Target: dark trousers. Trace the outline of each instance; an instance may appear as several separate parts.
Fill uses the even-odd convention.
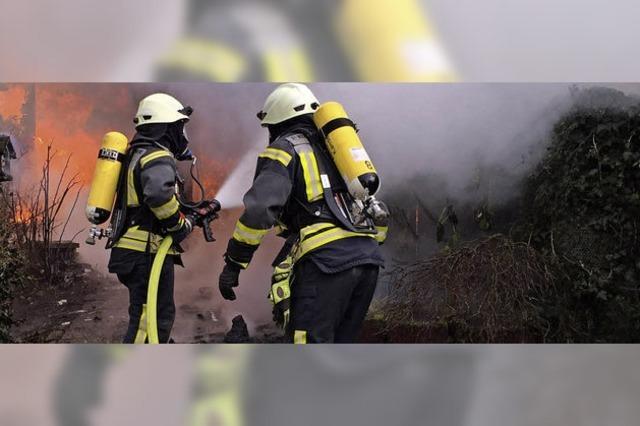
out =
[[[150,263],[146,261],[137,262],[130,272],[117,274],[119,281],[129,289],[129,322],[127,330],[122,343],[134,343],[139,326],[143,308],[143,304],[146,304],[147,292],[152,259]],[[160,343],[168,343],[175,316],[174,289],[174,259],[168,255],[164,262],[159,282],[157,305],[157,315],[158,335]],[[143,255],[142,259],[146,259],[146,255]]]
[[[304,260],[295,265],[291,290],[291,317],[287,335],[290,341],[300,343],[350,343],[356,341],[375,291],[379,269],[377,265],[365,265],[357,266],[341,272],[329,274],[323,272],[310,260]]]

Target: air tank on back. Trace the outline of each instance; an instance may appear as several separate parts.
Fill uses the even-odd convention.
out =
[[[85,211],[87,219],[94,225],[99,225],[105,223],[109,218],[113,209],[117,190],[124,159],[128,148],[128,140],[126,136],[118,132],[110,132],[104,135],[98,156],[93,178]]]
[[[328,102],[321,105],[314,114],[313,119],[315,124],[323,135],[329,152],[333,159],[336,166],[347,186],[349,193],[356,199],[363,201],[376,194],[380,187],[380,180],[375,168],[358,135],[354,124],[349,118],[342,105],[336,102]]]

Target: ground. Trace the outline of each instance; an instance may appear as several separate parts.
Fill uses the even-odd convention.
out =
[[[13,301],[14,325],[11,332],[13,340],[20,343],[115,343],[120,342],[128,323],[127,309],[128,303],[128,290],[114,278],[97,273],[87,265],[81,265],[82,270],[75,274],[74,279],[56,287],[35,284],[32,288],[18,291],[19,296]],[[206,302],[214,297],[214,288],[197,288],[196,293],[187,299],[203,303],[176,303],[176,320],[173,337],[177,343],[214,343],[223,341],[230,324],[220,319],[220,313],[210,309]],[[251,342],[279,341],[279,331],[270,324],[261,324],[251,331]]]
[[[128,290],[113,277],[96,272],[88,265],[79,265],[73,279],[62,285],[51,287],[41,284],[35,284],[30,288],[17,291],[18,296],[13,300],[13,317],[15,322],[11,331],[12,339],[18,343],[119,343],[127,327]],[[172,337],[178,343],[222,343],[231,328],[232,318],[225,319],[219,309],[213,308],[216,288],[211,287],[201,287],[191,291],[182,291],[176,301],[176,317]],[[408,343],[416,341],[415,330],[409,328],[395,331],[391,336],[379,320],[369,319],[365,322],[359,341],[363,343]],[[279,343],[283,341],[281,332],[270,322],[249,326],[250,342],[259,343]],[[437,333],[426,338],[435,342],[446,341],[446,333]],[[227,342],[236,342],[237,338],[229,336]]]

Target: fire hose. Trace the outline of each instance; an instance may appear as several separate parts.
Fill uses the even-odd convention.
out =
[[[146,324],[148,340],[150,344],[159,344],[157,321],[157,300],[159,283],[163,265],[167,255],[173,243],[173,236],[167,235],[161,242],[154,259],[150,274],[147,295],[147,320]],[[190,212],[189,214],[195,219],[193,225],[202,227],[205,239],[208,242],[216,241],[210,227],[211,222],[216,219],[221,208],[220,203],[214,199],[212,200],[204,200],[196,204],[185,206]]]
[[[158,330],[157,325],[157,299],[160,276],[166,256],[173,243],[173,237],[169,235],[162,240],[155,257],[151,270],[149,281],[147,296],[147,324],[148,342],[151,344],[159,344]]]

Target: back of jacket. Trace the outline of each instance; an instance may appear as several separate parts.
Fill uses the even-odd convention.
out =
[[[366,263],[380,265],[384,263],[378,247],[376,236],[357,233],[344,229],[329,208],[325,199],[324,188],[328,183],[334,192],[345,192],[345,186],[326,150],[320,134],[313,124],[302,124],[285,132],[274,141],[259,155],[254,182],[244,198],[245,210],[238,222],[226,254],[228,261],[232,261],[243,268],[247,266],[265,234],[274,226],[278,227],[283,236],[296,235],[298,239],[296,260],[311,259],[325,272],[335,272]]]

